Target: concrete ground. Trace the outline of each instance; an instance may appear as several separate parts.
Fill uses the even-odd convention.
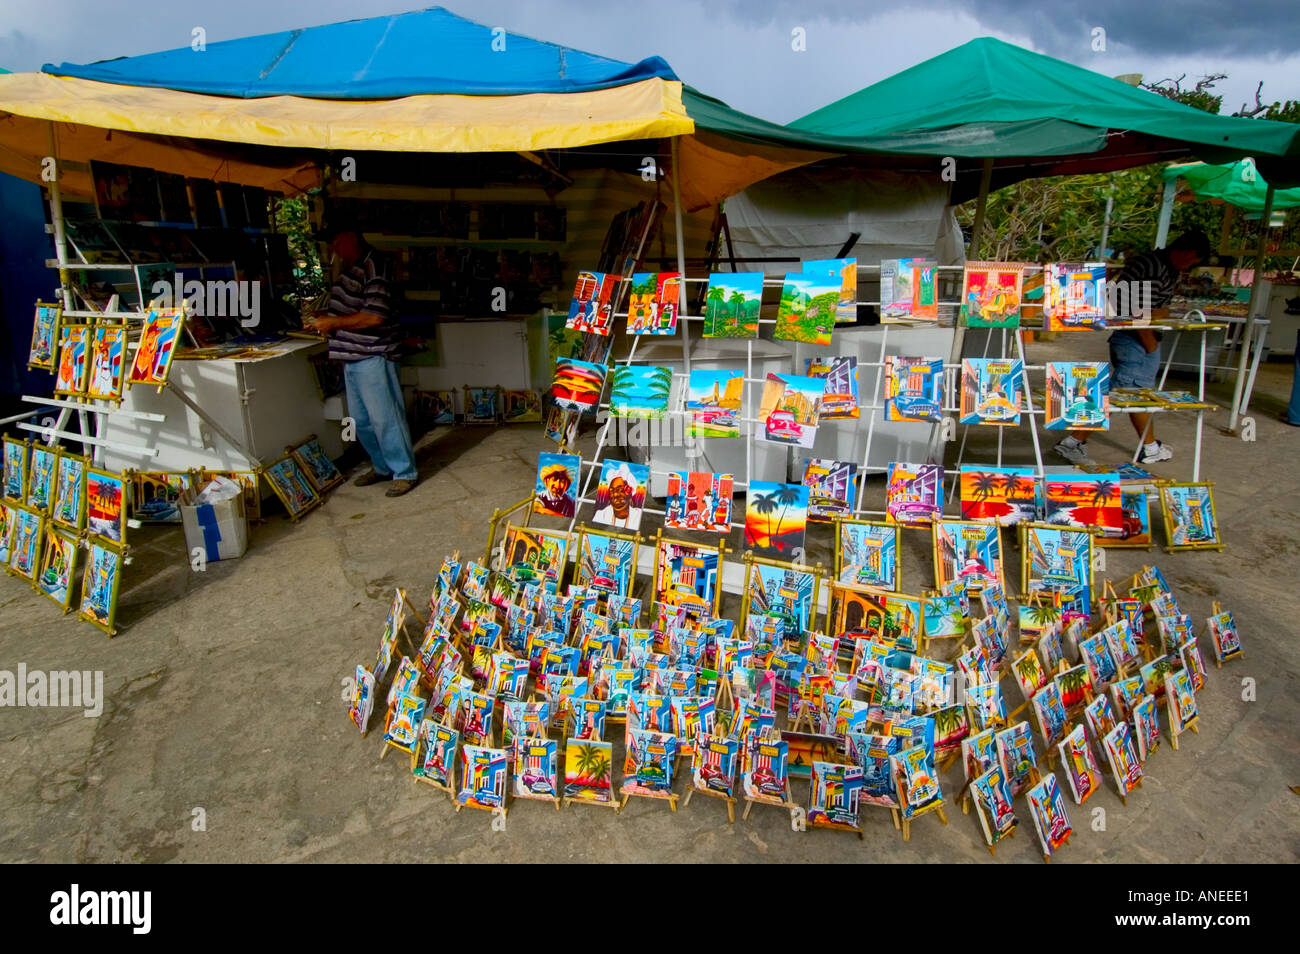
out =
[[[380,762],[381,732],[362,738],[347,718],[341,682],[375,655],[392,587],[401,586],[423,605],[440,560],[453,549],[481,558],[490,513],[528,494],[539,450],[553,449],[534,424],[514,427],[441,429],[420,444],[421,485],[405,498],[386,499],[381,487],[342,486],[297,526],[277,516],[255,529],[245,558],[190,571],[179,528],[146,528],[129,533],[135,561],[127,569],[120,601],[120,635],[113,639],[68,616],[18,578],[0,577],[0,670],[103,670],[107,700],[98,719],[70,709],[0,708],[0,861],[116,862],[419,861],[957,861],[1042,863],[1026,805],[1015,801],[1023,829],[990,859],[975,819],[950,802],[962,782],[959,765],[944,773],[948,825],[931,816],[919,819],[906,846],[883,811],[865,810],[865,840],[834,831],[793,832],[785,812],[757,805],[749,820],[727,825],[723,804],[701,796],[673,815],[663,802],[634,800],[622,815],[583,805],[557,812],[545,803],[513,802],[505,831],[493,831],[489,814],[470,810],[455,814],[444,796],[414,782],[397,753]],[[1200,696],[1201,726],[1175,753],[1166,739],[1147,763],[1145,785],[1123,804],[1109,787],[1078,809],[1066,795],[1075,834],[1057,862],[1295,862],[1300,854],[1300,758],[1299,627],[1300,431],[1276,422],[1290,388],[1290,362],[1262,368],[1254,409],[1257,439],[1253,444],[1206,430],[1204,477],[1214,481],[1225,552],[1109,551],[1109,577],[1119,580],[1149,561],[1159,564],[1197,624],[1206,661],[1213,660],[1203,622],[1216,598],[1234,612],[1245,644],[1245,656],[1211,672]],[[1193,416],[1164,415],[1159,432],[1179,453],[1161,472],[1189,478]],[[904,589],[914,592],[931,584],[928,536],[905,533]],[[1093,458],[1118,464],[1130,450],[1128,425],[1116,418],[1116,430],[1093,440]],[[1104,341],[1092,336],[1084,346],[1037,345],[1029,357],[1104,357]],[[1033,459],[1023,428],[1006,445],[1008,461]],[[985,433],[971,459],[993,452]],[[796,781],[795,798],[806,804],[807,782]],[[866,492],[883,501],[883,486],[875,480]]]

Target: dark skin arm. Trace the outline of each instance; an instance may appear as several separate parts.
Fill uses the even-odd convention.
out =
[[[368,312],[359,312],[351,314],[338,316],[325,314],[319,314],[304,324],[306,328],[321,334],[326,335],[337,330],[360,330],[381,325],[384,320],[381,316]]]

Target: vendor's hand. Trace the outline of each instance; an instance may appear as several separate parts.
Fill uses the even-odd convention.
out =
[[[328,335],[333,329],[333,323],[329,317],[324,315],[318,315],[304,322],[304,327],[313,332],[324,335]]]

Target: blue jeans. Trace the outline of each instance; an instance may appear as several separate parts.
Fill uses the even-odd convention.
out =
[[[1298,330],[1296,348],[1294,359],[1295,364],[1291,394],[1287,416],[1288,422],[1294,425],[1300,425],[1300,330]]]
[[[1160,366],[1160,348],[1147,354],[1139,338],[1130,332],[1121,330],[1113,333],[1109,340],[1111,370],[1110,383],[1112,387],[1155,389]]]
[[[396,364],[379,355],[343,364],[349,412],[356,424],[356,434],[371,460],[375,473],[397,479],[416,480],[417,473]]]

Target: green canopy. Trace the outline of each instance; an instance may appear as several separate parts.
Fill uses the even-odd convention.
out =
[[[1182,179],[1198,198],[1218,199],[1248,212],[1263,213],[1268,183],[1252,164],[1243,160],[1227,165],[1197,163],[1168,166],[1161,175],[1166,182]],[[1280,210],[1300,206],[1300,188],[1274,190],[1273,210]]]
[[[1278,181],[1300,182],[1300,125],[1210,114],[1089,70],[988,37],[975,39],[817,110],[789,124],[791,130],[849,140],[874,151],[972,159],[994,159],[994,188],[1031,176],[1063,175],[1107,171],[1192,155],[1215,163],[1251,156]]]

